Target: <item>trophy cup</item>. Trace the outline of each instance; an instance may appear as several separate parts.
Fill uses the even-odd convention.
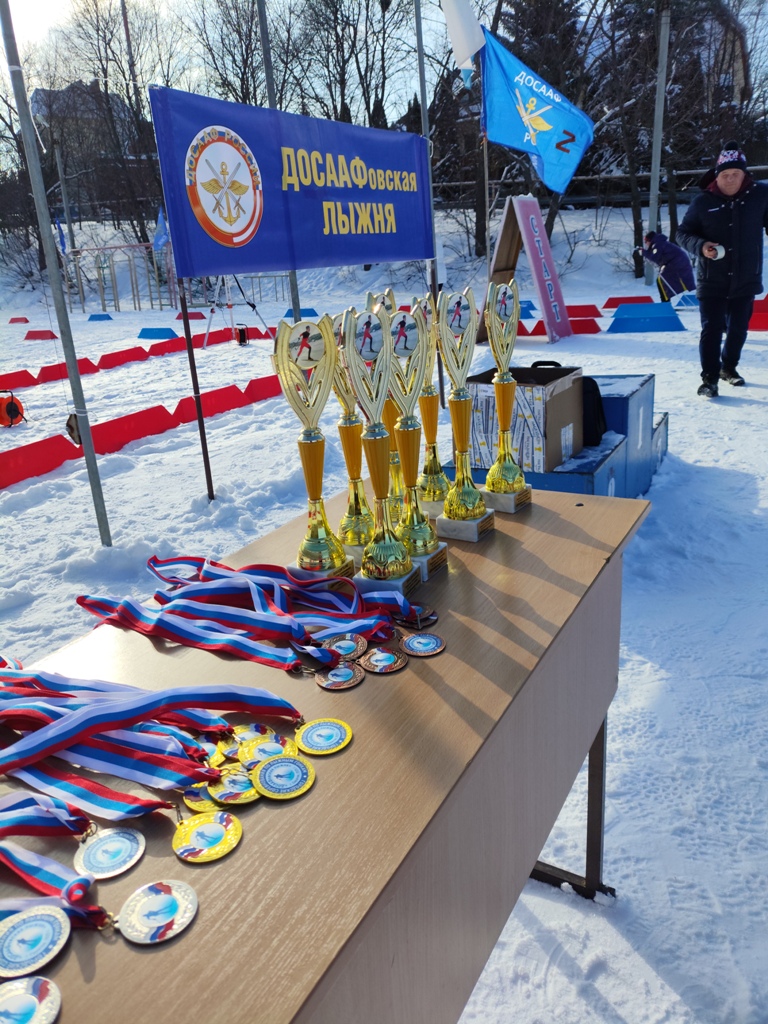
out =
[[[426,340],[428,353],[426,359],[424,380],[419,402],[425,442],[425,458],[423,468],[417,482],[423,509],[434,517],[443,511],[444,501],[450,487],[450,482],[440,463],[437,448],[437,438],[439,407],[439,393],[433,382],[434,371],[437,351],[436,318],[432,296],[428,295],[423,299],[412,298],[412,314],[418,307],[423,315],[427,330]]]
[[[362,439],[363,424],[358,414],[356,398],[339,357],[333,379],[333,389],[342,409],[342,415],[337,424],[348,475],[348,499],[347,508],[340,522],[338,536],[347,553],[354,559],[355,565],[359,569],[364,548],[372,539],[374,531],[374,519],[366,498],[362,478]],[[335,338],[339,341],[343,314],[338,314],[333,320]]]
[[[473,354],[478,324],[478,319],[472,290],[468,288],[462,293],[448,294],[444,291],[440,294],[437,313],[438,343],[452,386],[449,403],[455,450],[455,479],[445,499],[443,513],[436,518],[437,535],[475,541],[494,528],[494,512],[486,509],[482,493],[476,488],[471,475],[469,448],[472,401],[466,382]]]
[[[398,416],[398,408],[392,398],[388,397],[385,402],[382,414],[382,419],[389,435],[389,469],[390,477],[389,496],[390,516],[394,527],[400,522],[403,509],[404,487],[401,463],[395,432],[395,426]]]
[[[317,425],[328,398],[337,363],[338,351],[331,318],[325,315],[319,322],[301,321],[292,326],[285,321],[280,321],[275,341],[273,363],[286,399],[304,426],[298,441],[299,450],[308,497],[308,530],[299,548],[295,567],[308,573],[330,576],[353,576],[354,564],[329,526],[322,497],[322,486],[325,440]]]
[[[489,282],[485,311],[485,321],[490,344],[497,367],[493,380],[499,429],[498,452],[497,459],[487,474],[484,495],[486,506],[498,511],[513,513],[531,502],[532,492],[513,456],[511,427],[516,383],[509,367],[517,335],[520,308],[517,285],[513,279],[508,286]]]
[[[386,328],[387,317],[373,311],[356,314],[350,309],[344,314],[340,353],[349,381],[368,423],[361,438],[374,493],[374,536],[364,549],[360,572],[354,578],[361,590],[394,589],[408,595],[420,581],[420,571],[414,567],[406,545],[394,534],[389,509],[389,436],[382,420],[384,404],[388,394],[393,356],[391,339]]]
[[[394,357],[391,376],[390,391],[400,415],[394,428],[405,487],[402,514],[394,532],[405,544],[425,581],[441,567],[447,564],[447,545],[439,540],[435,531],[421,508],[417,483],[421,436],[421,426],[414,414],[414,408],[421,392],[429,350],[427,326],[422,310],[417,305],[410,314],[399,312],[391,326]]]

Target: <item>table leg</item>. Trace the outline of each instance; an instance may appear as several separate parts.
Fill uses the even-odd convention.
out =
[[[615,889],[604,884],[602,878],[605,796],[606,738],[607,719],[604,719],[589,751],[587,774],[588,778],[585,876],[580,876],[561,868],[537,860],[530,878],[558,887],[565,882],[569,883],[577,894],[592,900],[597,892],[612,896],[616,896]]]

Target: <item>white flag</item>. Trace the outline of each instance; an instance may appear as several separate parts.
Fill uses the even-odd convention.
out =
[[[441,4],[453,50],[455,62],[459,68],[472,66],[471,57],[485,45],[485,38],[480,24],[474,14],[468,0],[442,0]]]

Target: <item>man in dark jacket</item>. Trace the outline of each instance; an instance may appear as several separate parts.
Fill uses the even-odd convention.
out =
[[[677,242],[697,259],[697,295],[700,307],[701,333],[699,346],[702,383],[697,393],[706,397],[717,397],[719,378],[735,386],[742,386],[744,381],[737,368],[752,313],[754,296],[762,292],[763,234],[768,232],[768,185],[754,181],[748,173],[746,158],[736,142],[728,142],[719,156],[715,168],[701,179],[702,192],[693,199],[677,233]]]
[[[644,258],[659,267],[657,282],[661,301],[668,302],[674,296],[687,291],[693,291],[695,287],[694,277],[690,257],[684,250],[669,240],[664,233],[650,231],[643,237],[647,247],[639,250]]]

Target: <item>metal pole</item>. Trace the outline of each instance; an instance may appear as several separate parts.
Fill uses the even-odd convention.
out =
[[[665,3],[661,18],[657,78],[655,103],[650,184],[649,212],[648,231],[659,231],[659,186],[665,92],[666,86],[668,49],[670,29],[670,9]],[[652,286],[656,275],[655,267],[650,261],[645,260],[645,283]]]
[[[58,269],[56,251],[34,128],[31,115],[10,12],[9,0],[0,0],[0,17],[4,43],[35,205],[42,244],[74,405],[102,545],[111,546],[112,542],[93,443],[61,279]]]
[[[53,145],[59,179],[62,201],[68,233],[70,248],[70,252],[74,252],[76,248],[70,210],[66,181],[63,168],[60,145],[57,139],[53,139]]]
[[[430,285],[435,311],[437,307],[438,293],[436,232],[435,228],[431,158],[431,146],[429,128],[428,105],[426,87],[421,8],[421,0],[415,0],[415,20],[418,60],[422,134],[426,141],[428,150],[428,192],[432,231],[432,238],[434,257],[431,261],[427,261]],[[445,409],[445,396],[443,370],[441,355],[437,352],[437,363],[439,390],[441,406]]]
[[[212,479],[203,412],[195,359],[193,343],[184,284],[181,279],[177,279],[179,288],[180,302],[191,377],[193,386],[193,395],[195,404],[203,458],[208,497],[211,502],[215,497]]]
[[[266,84],[268,104],[271,109],[277,109],[276,93],[274,83],[274,77],[268,28],[265,0],[257,0],[259,29]],[[301,308],[296,271],[292,269],[288,271],[290,287],[291,300],[294,322],[301,320]]]

